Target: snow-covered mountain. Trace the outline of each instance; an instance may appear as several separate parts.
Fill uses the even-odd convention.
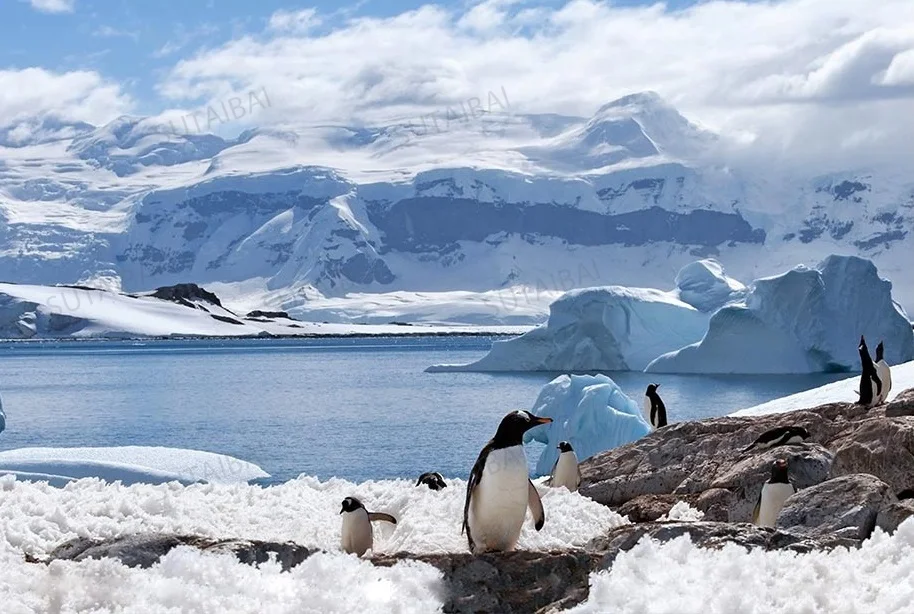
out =
[[[235,139],[180,131],[149,118],[122,117],[100,128],[45,117],[0,129],[0,280],[35,284],[80,283],[135,292],[184,281],[204,284],[240,308],[272,307],[305,316],[315,305],[323,318],[333,317],[320,303],[352,293],[396,295],[460,290],[482,292],[528,285],[537,294],[605,284],[659,287],[695,257],[715,256],[736,278],[755,278],[836,252],[869,257],[895,285],[895,296],[914,313],[914,277],[909,270],[914,222],[914,178],[863,167],[814,176],[727,165],[719,136],[692,123],[654,93],[638,93],[606,104],[591,118],[513,114],[502,108],[404,121],[385,126],[284,126],[247,131]],[[548,300],[526,298],[527,303],[548,304]]]

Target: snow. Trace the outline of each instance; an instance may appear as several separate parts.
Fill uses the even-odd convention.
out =
[[[646,371],[664,373],[720,373],[765,374],[854,371],[860,368],[857,347],[861,335],[866,335],[873,352],[880,339],[885,341],[886,359],[892,364],[914,359],[914,332],[905,312],[892,298],[892,283],[881,278],[872,262],[856,257],[831,255],[813,269],[800,266],[780,275],[756,280],[744,301],[723,307],[712,316],[707,332],[701,341],[659,357],[647,366]]]
[[[674,293],[651,289],[609,286],[567,292],[551,304],[548,322],[517,338],[494,342],[491,351],[478,361],[465,365],[434,365],[428,371],[590,371],[641,370],[658,355],[700,339],[707,326],[709,316],[677,298]]]
[[[535,467],[538,475],[549,474],[558,458],[558,444],[562,441],[570,441],[580,462],[600,452],[631,442],[649,433],[651,428],[644,419],[640,405],[624,394],[619,386],[606,375],[563,375],[554,379],[542,389],[531,411],[536,415],[554,418],[551,424],[536,427],[525,433],[525,441],[537,441],[546,445]]]
[[[677,501],[669,511],[658,519],[658,521],[696,522],[704,519],[705,513],[691,506],[686,501]]]
[[[780,398],[734,412],[733,416],[748,416],[781,413],[805,409],[827,403],[856,401],[859,388],[860,376],[855,376],[816,388]],[[887,400],[892,402],[901,392],[914,387],[914,360],[903,364],[891,366],[892,388]]]
[[[203,301],[187,306],[146,295],[129,295],[107,290],[78,288],[66,286],[46,286],[0,283],[0,337],[17,339],[115,337],[154,337],[175,335],[217,337],[280,335],[296,336],[315,335],[385,335],[489,332],[499,334],[524,332],[528,327],[489,325],[472,326],[450,323],[413,325],[305,322],[282,319],[263,321],[248,319],[225,308]]]
[[[831,614],[839,612],[861,614],[902,614],[910,612],[914,596],[914,566],[909,564],[914,548],[914,519],[907,519],[891,537],[879,530],[859,548],[840,548],[799,554],[785,551],[748,550],[741,546],[727,545],[719,549],[699,549],[685,536],[663,544],[645,538],[629,551],[618,555],[610,571],[591,574],[591,592],[587,601],[567,611],[576,614],[602,614],[606,612],[638,612],[644,614],[669,614],[675,612],[713,614],[743,612]]]
[[[48,479],[57,484],[80,478],[97,478],[110,482],[118,481],[124,484],[143,483],[157,484],[172,481],[187,483],[201,481],[217,483],[245,482],[270,476],[258,466],[233,457],[209,452],[162,447],[125,446],[97,448],[24,448],[0,452],[0,474],[13,473],[24,479]]]

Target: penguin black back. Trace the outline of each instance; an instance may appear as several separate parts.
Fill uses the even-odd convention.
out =
[[[648,385],[646,392],[646,396],[650,399],[651,405],[650,420],[653,427],[660,428],[668,425],[665,405],[658,392],[659,384],[653,383]]]
[[[447,484],[441,474],[437,472],[426,472],[419,476],[416,486],[423,484],[427,485],[430,490],[437,491],[447,487]]]
[[[861,377],[858,404],[868,406],[872,404],[874,399],[878,397],[881,393],[882,384],[872,359],[869,354],[864,336],[861,336],[858,351],[861,362]],[[875,382],[876,390],[872,389]]]
[[[884,345],[882,341],[880,341],[876,348],[875,357],[875,362],[879,362],[884,360]]]

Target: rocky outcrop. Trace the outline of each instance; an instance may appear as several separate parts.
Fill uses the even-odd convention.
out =
[[[723,417],[675,424],[659,429],[636,441],[593,456],[581,464],[581,494],[640,519],[649,520],[662,514],[663,507],[684,499],[706,514],[707,519],[748,522],[762,485],[767,478],[771,463],[778,458],[786,458],[790,465],[790,476],[799,489],[804,489],[841,476],[867,473],[886,483],[892,493],[910,488],[914,482],[914,390],[908,390],[888,405],[867,410],[850,403],[834,403],[791,413],[744,417]],[[743,451],[760,433],[785,424],[803,426],[812,434],[807,442],[758,452]]]
[[[893,533],[898,527],[903,522],[914,515],[914,500],[909,499],[891,503],[881,509],[877,515],[876,522],[876,526],[885,532],[889,533]]]
[[[821,536],[835,535],[860,540],[868,538],[877,524],[877,517],[881,511],[898,501],[887,484],[875,476],[864,474],[854,474],[831,479],[799,491],[787,500],[777,520],[777,527],[800,535]]]
[[[152,294],[153,297],[173,302],[190,307],[195,307],[192,301],[204,301],[222,307],[220,299],[213,293],[208,291],[194,283],[183,283],[170,286],[158,287]]]

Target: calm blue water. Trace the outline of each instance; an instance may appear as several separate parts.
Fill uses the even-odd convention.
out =
[[[81,446],[158,445],[198,449],[232,455],[258,464],[280,482],[304,473],[325,478],[336,476],[358,481],[371,478],[412,477],[426,470],[438,470],[448,476],[466,477],[480,448],[492,436],[500,418],[509,410],[532,407],[541,387],[557,374],[514,374],[424,373],[428,364],[472,361],[482,356],[492,344],[488,337],[392,337],[351,339],[24,343],[0,343],[0,393],[7,416],[7,430],[0,434],[0,450],[29,446]],[[658,380],[672,421],[714,416],[840,379],[847,376],[652,376],[640,373],[609,373],[638,402],[648,382]]]

